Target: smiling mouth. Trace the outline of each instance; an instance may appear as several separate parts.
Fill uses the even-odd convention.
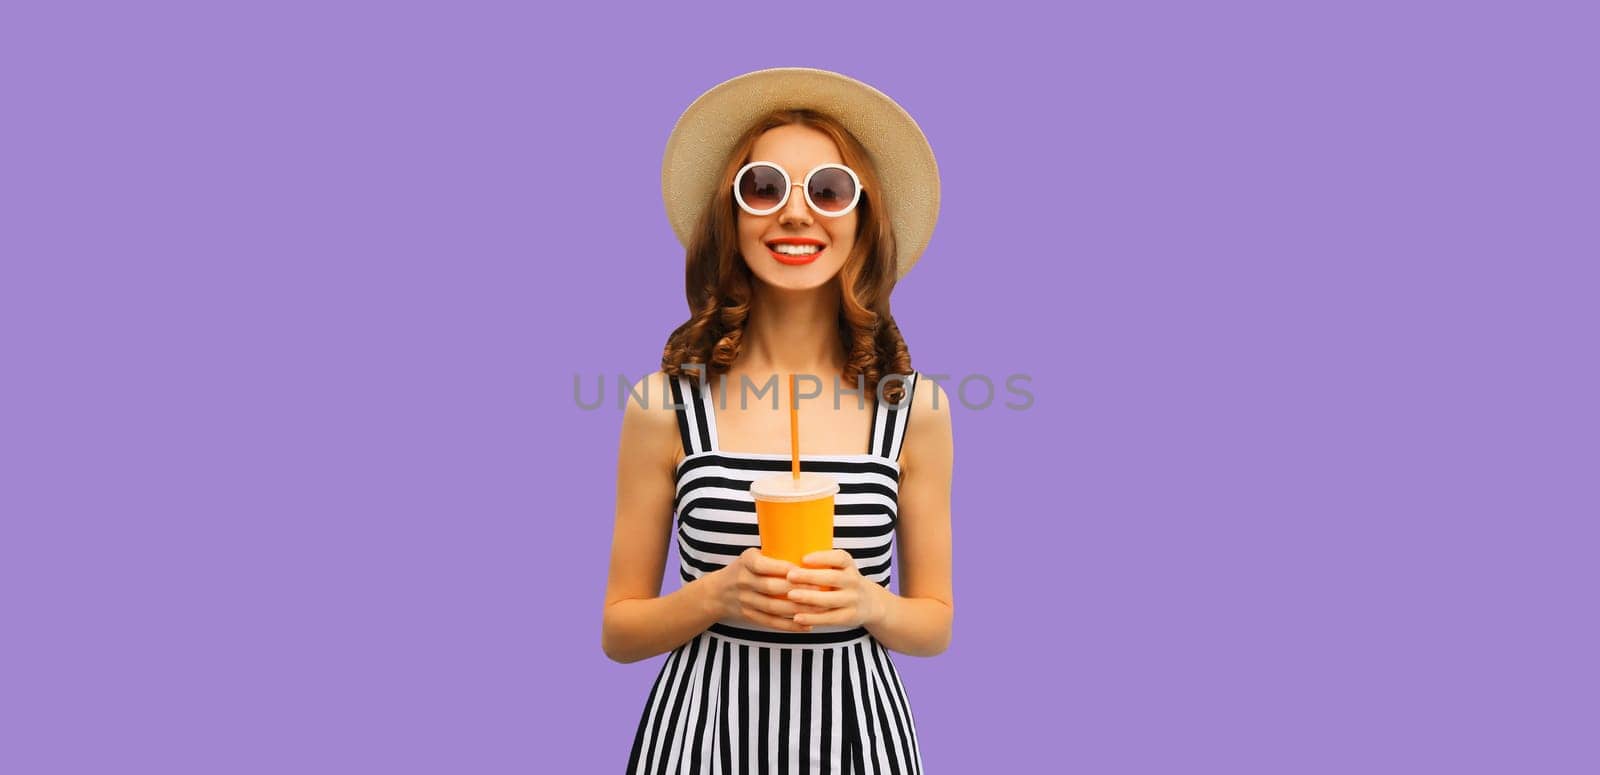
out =
[[[800,245],[785,243],[768,243],[766,247],[775,260],[788,265],[802,265],[811,263],[827,249],[823,245]]]

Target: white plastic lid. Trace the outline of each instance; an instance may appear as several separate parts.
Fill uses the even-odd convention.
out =
[[[802,472],[797,480],[791,473],[787,472],[753,481],[750,490],[754,498],[770,501],[797,501],[810,500],[825,496],[837,495],[839,488],[837,482],[830,478],[807,472]]]

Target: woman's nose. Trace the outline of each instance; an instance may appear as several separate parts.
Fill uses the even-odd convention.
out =
[[[780,223],[787,223],[792,222],[802,224],[810,224],[810,213],[809,206],[806,202],[801,184],[792,184],[791,189],[791,194],[783,209],[780,213]],[[795,191],[796,188],[802,188],[802,191]]]

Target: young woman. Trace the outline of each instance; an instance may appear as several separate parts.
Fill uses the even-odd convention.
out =
[[[921,757],[908,696],[889,652],[932,657],[948,648],[953,616],[949,499],[953,457],[949,401],[938,385],[912,370],[908,350],[890,313],[889,293],[925,248],[938,213],[938,175],[931,150],[916,123],[889,97],[844,75],[805,68],[780,68],[743,75],[707,91],[683,114],[668,144],[662,180],[670,218],[687,249],[689,320],[670,334],[659,371],[635,385],[623,419],[612,551],[601,646],[617,662],[631,662],[669,652],[639,718],[628,773],[920,773]],[[788,386],[791,373],[801,377],[801,468],[836,480],[833,550],[809,554],[799,566],[760,553],[750,482],[790,469]],[[681,589],[659,594],[675,513]],[[898,594],[888,589],[898,561]]]

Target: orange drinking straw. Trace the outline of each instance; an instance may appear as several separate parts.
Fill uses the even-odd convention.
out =
[[[800,466],[798,432],[798,413],[795,396],[797,385],[797,375],[791,373],[790,388],[790,421],[792,464],[792,477],[797,481],[800,477]]]

